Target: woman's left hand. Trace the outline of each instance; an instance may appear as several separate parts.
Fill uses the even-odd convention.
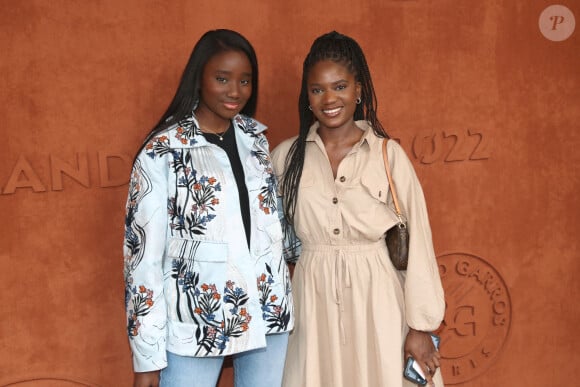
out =
[[[422,369],[425,375],[429,385],[431,385],[432,376],[435,374],[437,367],[440,367],[440,355],[433,343],[430,335],[428,332],[418,331],[410,328],[405,341],[404,350],[404,355],[405,361],[411,355],[418,363]]]

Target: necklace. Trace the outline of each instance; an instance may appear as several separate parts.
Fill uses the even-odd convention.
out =
[[[226,133],[229,129],[230,126],[228,126],[225,131],[224,131],[220,133],[212,131],[206,128],[207,133],[209,133],[215,135],[219,138],[220,141],[223,141],[223,138]]]

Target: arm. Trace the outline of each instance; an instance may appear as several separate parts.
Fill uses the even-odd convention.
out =
[[[433,246],[431,232],[425,200],[421,186],[410,161],[401,147],[395,141],[389,141],[389,159],[391,163],[392,173],[403,214],[407,217],[410,238],[409,247],[409,260],[404,284],[406,318],[408,326],[415,330],[429,332],[438,328],[444,316],[445,306],[443,289]]]
[[[159,387],[159,383],[160,371],[152,371],[148,372],[144,372],[140,373],[136,372],[134,375],[134,380],[133,387]]]
[[[407,270],[405,274],[405,302],[406,318],[409,331],[405,340],[404,349],[405,360],[411,356],[418,362],[429,384],[436,369],[440,364],[440,354],[434,346],[429,333],[438,328],[443,318],[445,310],[444,295],[433,246],[431,232],[425,200],[421,186],[410,161],[400,146],[389,140],[389,158],[392,162],[393,179],[403,212],[407,219],[410,237],[409,250],[409,261]]]
[[[133,364],[135,372],[155,371],[166,367],[165,341],[166,337],[166,307],[163,294],[163,282],[162,261],[165,250],[167,227],[167,173],[166,160],[160,156],[151,157],[142,152],[137,159],[132,171],[130,182],[125,225],[124,252],[125,265],[124,272],[126,292],[127,331],[133,356]]]

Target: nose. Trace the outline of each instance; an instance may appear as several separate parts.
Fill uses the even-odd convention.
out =
[[[322,98],[322,103],[327,105],[330,104],[334,103],[336,101],[336,97],[335,93],[331,90],[327,90],[329,91],[324,92]]]
[[[231,82],[229,85],[228,91],[227,92],[227,96],[230,98],[236,99],[239,98],[240,92],[240,85],[236,82]]]

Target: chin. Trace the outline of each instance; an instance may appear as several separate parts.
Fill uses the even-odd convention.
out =
[[[325,127],[329,129],[339,128],[344,126],[349,122],[347,121],[324,120],[319,120],[320,125]]]
[[[231,120],[232,119],[237,115],[240,114],[240,111],[228,111],[221,114],[221,115],[223,119]]]

